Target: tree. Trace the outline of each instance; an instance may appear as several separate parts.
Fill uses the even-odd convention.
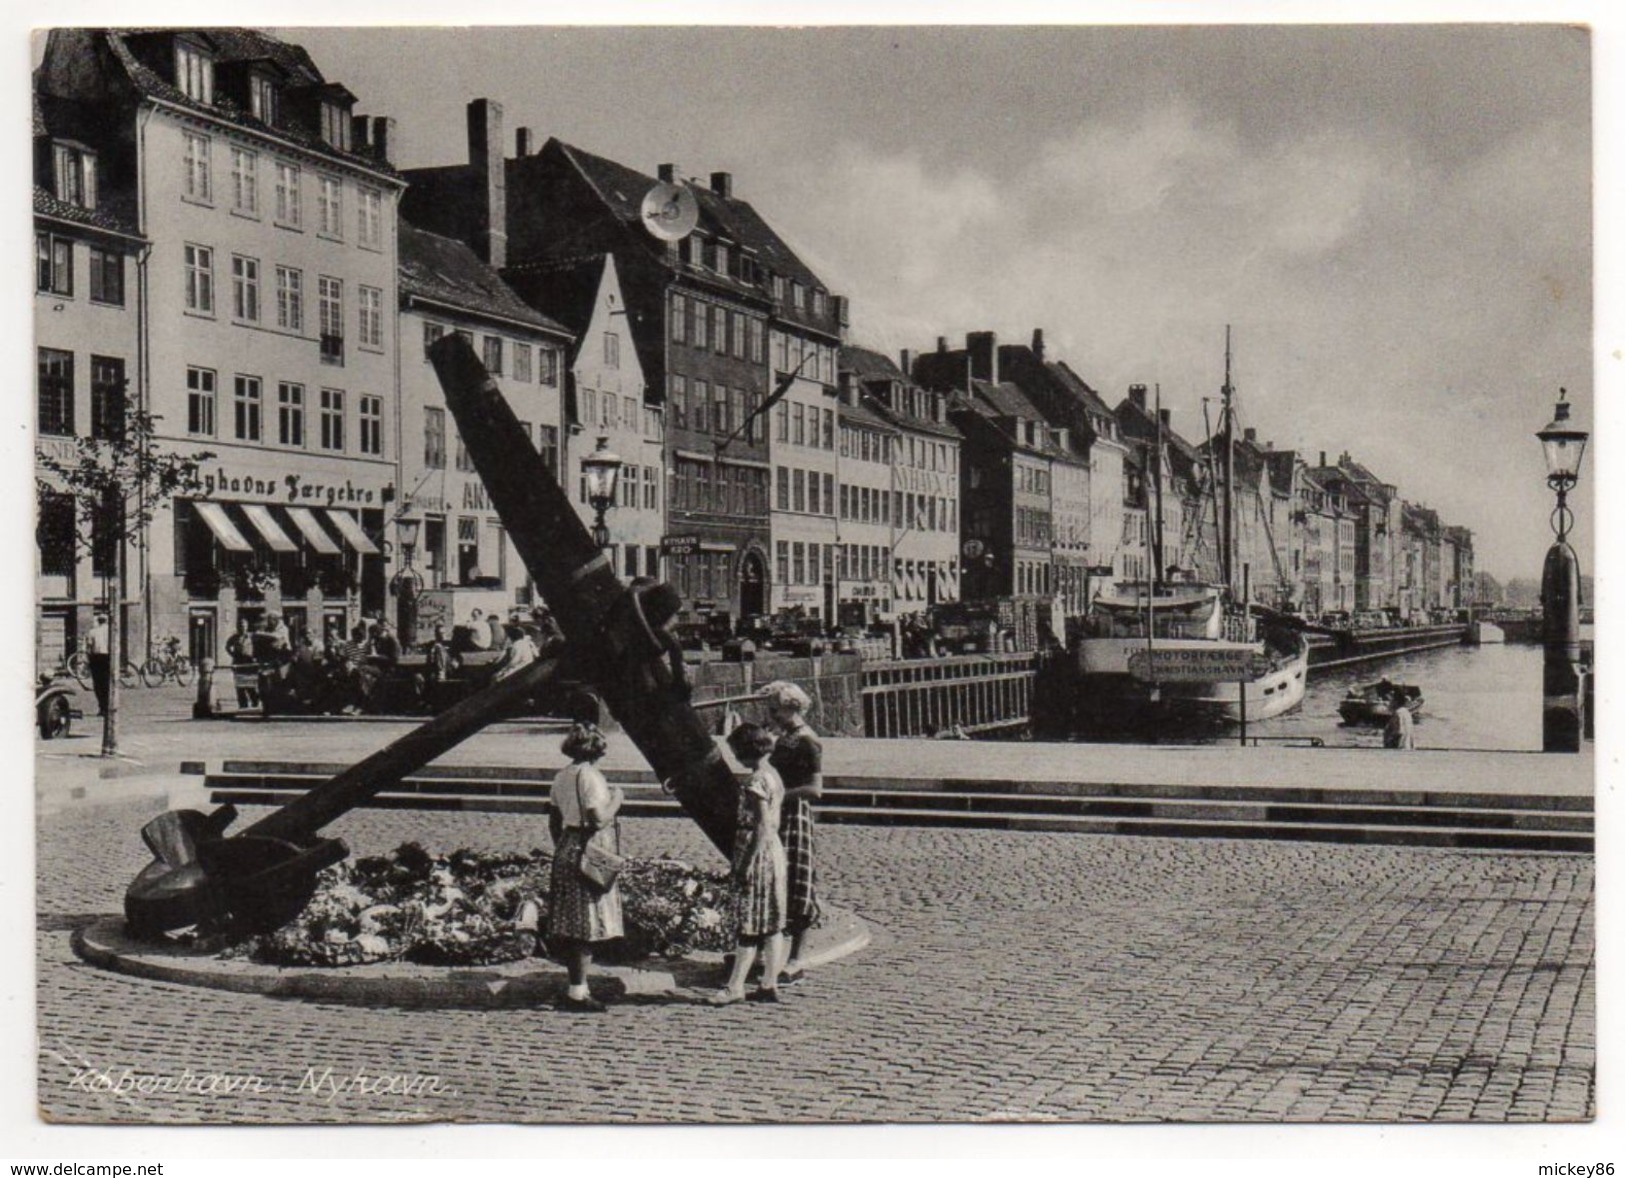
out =
[[[211,451],[188,454],[161,451],[156,429],[160,418],[133,406],[126,397],[119,397],[120,404],[94,424],[90,435],[76,437],[72,459],[39,454],[36,462],[49,476],[35,480],[42,505],[47,495],[67,495],[74,505],[71,541],[75,554],[90,553],[106,571],[111,670],[103,728],[102,756],[113,756],[118,752],[119,671],[123,664],[120,608],[125,596],[127,543],[144,533],[159,509],[179,493],[200,491],[199,466],[215,456]]]

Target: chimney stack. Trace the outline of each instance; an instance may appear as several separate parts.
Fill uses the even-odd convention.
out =
[[[1243,432],[1244,434],[1244,441],[1249,444],[1256,444],[1256,429],[1253,427],[1246,427]]]
[[[1032,335],[1032,340],[1031,349],[1041,363],[1045,357],[1045,348],[1043,330],[1042,328],[1035,328]]]
[[[663,163],[658,166],[657,173],[659,180],[666,183],[678,183],[678,166],[673,163]]]
[[[370,142],[374,158],[384,163],[393,163],[398,147],[396,119],[385,116],[374,116],[372,122]]]
[[[999,372],[998,349],[996,333],[990,331],[966,333],[966,350],[971,360],[973,377],[996,384],[1000,381]]]
[[[946,353],[948,349],[947,344],[947,339],[944,335],[937,338],[937,347],[936,349],[938,353]]]
[[[1171,409],[1167,408],[1160,408],[1158,411],[1159,420],[1162,428],[1165,432],[1171,431]]]
[[[1327,456],[1326,452],[1322,451],[1319,454],[1319,466],[1324,469],[1327,465]]]
[[[725,199],[731,199],[733,195],[733,179],[731,173],[724,171],[711,172],[710,185],[713,192]]]
[[[516,158],[527,158],[532,152],[532,133],[529,127],[521,127],[516,130]]]
[[[350,150],[357,154],[370,156],[372,152],[371,123],[369,116],[363,115],[351,115],[350,120]]]
[[[500,269],[506,265],[506,202],[501,105],[493,100],[482,98],[469,102],[467,109],[469,165],[476,178],[478,201],[474,214],[472,246],[481,259],[494,268]]]
[[[912,377],[913,355],[910,349],[904,348],[899,352],[899,367],[905,377]]]
[[[1128,391],[1131,403],[1143,413],[1147,407],[1147,386],[1143,384],[1131,384]]]

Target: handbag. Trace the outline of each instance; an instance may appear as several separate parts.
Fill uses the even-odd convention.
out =
[[[599,890],[607,892],[615,883],[619,875],[626,865],[627,859],[618,853],[619,841],[618,819],[614,827],[616,839],[617,851],[611,851],[594,842],[597,832],[589,832],[584,842],[579,863],[579,871],[584,880]],[[579,770],[575,781],[578,797],[578,805],[584,819],[585,809],[581,791]]]

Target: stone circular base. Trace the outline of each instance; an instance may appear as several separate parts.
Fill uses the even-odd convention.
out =
[[[122,917],[107,916],[74,931],[73,950],[88,963],[120,973],[159,981],[275,997],[358,1005],[428,1008],[488,1008],[536,1006],[557,1000],[566,990],[565,968],[543,957],[485,966],[445,967],[393,962],[331,968],[271,966],[176,946],[159,946],[127,936]],[[639,965],[593,965],[593,987],[604,998],[682,999],[693,991],[708,991],[723,985],[722,954],[697,953],[679,959],[653,959]],[[828,964],[863,949],[871,941],[868,925],[850,912],[826,907],[823,926],[809,934],[805,961],[810,968]]]

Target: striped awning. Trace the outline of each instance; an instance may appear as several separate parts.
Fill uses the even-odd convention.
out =
[[[193,506],[221,544],[231,552],[252,552],[252,546],[243,536],[226,512],[222,505],[210,502],[194,501]]]
[[[291,507],[286,510],[294,523],[309,545],[318,553],[324,555],[339,555],[342,551],[315,517],[309,508]]]
[[[270,513],[268,507],[256,504],[242,504],[242,509],[255,529],[273,551],[288,553],[297,551],[297,546],[287,537]]]
[[[379,555],[379,549],[366,535],[353,515],[347,512],[338,510],[329,510],[325,513],[347,544],[356,552],[366,555]]]

